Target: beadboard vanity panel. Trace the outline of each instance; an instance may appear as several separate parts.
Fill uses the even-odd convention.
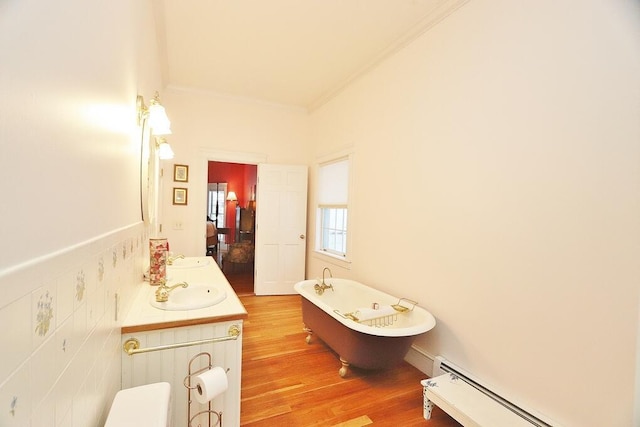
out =
[[[133,336],[140,341],[140,349],[158,346],[195,341],[227,336],[231,327],[236,326],[240,328],[241,333],[235,340],[136,354],[130,356],[123,352],[122,361],[122,389],[164,381],[171,383],[172,403],[171,414],[174,427],[187,427],[188,391],[184,384],[185,377],[189,374],[189,366],[191,359],[202,352],[210,353],[212,366],[219,366],[227,370],[228,389],[212,400],[212,409],[223,413],[224,425],[237,426],[240,422],[240,395],[242,356],[242,321],[230,321],[191,326],[155,330],[122,335],[122,343]],[[197,357],[191,365],[191,373],[207,366],[208,361],[207,357]],[[192,417],[197,412],[208,409],[208,405],[199,404],[192,394],[191,413]],[[194,422],[193,426],[207,425],[203,417],[199,423]]]

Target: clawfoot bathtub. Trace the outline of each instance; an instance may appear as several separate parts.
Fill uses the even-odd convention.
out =
[[[343,378],[347,373],[350,365],[366,369],[382,369],[394,366],[402,362],[415,338],[433,328],[436,322],[433,316],[426,310],[407,300],[397,298],[355,281],[337,278],[326,281],[333,287],[319,294],[313,287],[319,283],[315,280],[306,280],[297,283],[294,288],[301,296],[303,321],[308,335],[306,339],[309,344],[313,333],[339,355],[342,366],[338,372]]]

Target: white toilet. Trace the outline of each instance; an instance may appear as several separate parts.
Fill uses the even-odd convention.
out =
[[[169,383],[165,382],[160,382],[122,390],[117,393],[114,399],[104,427],[170,427],[170,415],[171,387]]]

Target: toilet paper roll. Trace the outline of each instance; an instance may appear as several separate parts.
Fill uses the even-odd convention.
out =
[[[201,403],[207,403],[223,392],[227,390],[228,386],[228,381],[226,373],[224,369],[220,367],[215,367],[194,377],[195,396],[197,401]]]

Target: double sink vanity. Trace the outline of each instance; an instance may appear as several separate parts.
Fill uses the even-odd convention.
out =
[[[247,317],[247,312],[217,264],[209,257],[189,257],[174,260],[172,265],[167,265],[167,282],[163,292],[168,292],[168,300],[155,296],[159,286],[151,286],[147,281],[142,285],[122,326],[122,389],[157,382],[165,381],[171,384],[173,402],[171,413],[173,426],[188,426],[188,415],[207,410],[208,406],[193,400],[189,403],[186,377],[192,372],[207,368],[207,357],[198,357],[202,353],[211,354],[211,365],[222,367],[227,373],[228,389],[211,401],[212,410],[224,413],[224,426],[240,425],[240,394],[242,359],[242,334],[243,322]],[[194,420],[194,425],[198,425],[200,421]]]

